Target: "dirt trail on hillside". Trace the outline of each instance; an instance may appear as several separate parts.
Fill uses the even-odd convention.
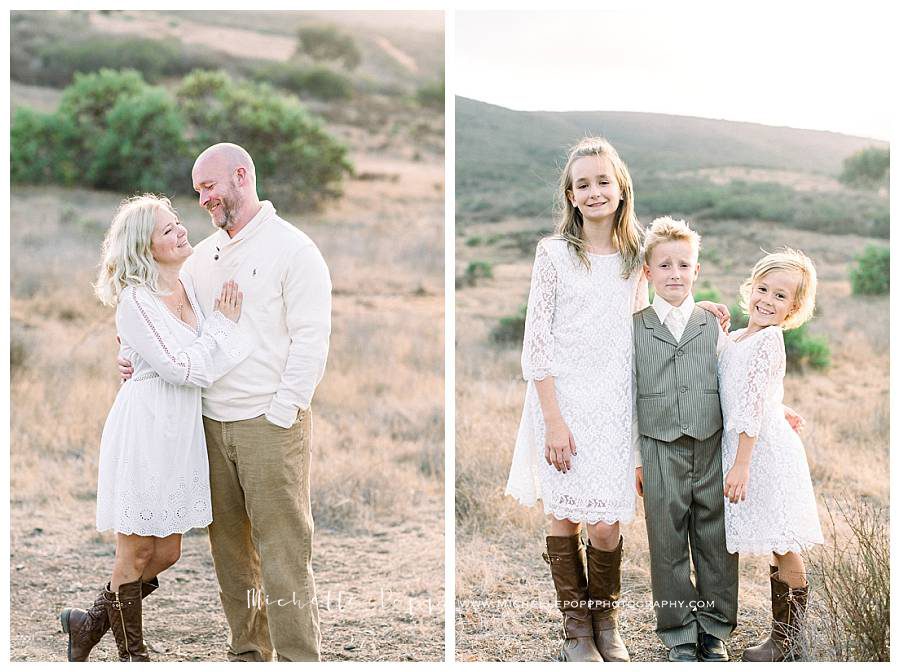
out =
[[[295,53],[297,42],[294,37],[264,34],[257,31],[226,27],[219,25],[205,25],[199,22],[181,18],[177,19],[170,16],[156,16],[144,11],[125,12],[109,15],[93,12],[89,14],[92,27],[107,33],[124,34],[160,39],[168,36],[176,38],[185,43],[225,52],[240,57],[252,54],[257,58],[280,61],[286,61]]]

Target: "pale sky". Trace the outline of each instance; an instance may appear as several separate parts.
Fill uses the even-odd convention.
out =
[[[784,0],[782,9],[745,3],[745,11],[648,9],[623,11],[456,12],[455,21],[454,93],[517,110],[571,110],[656,112],[823,130],[890,140],[897,75],[890,14],[873,15],[861,3],[842,3],[843,9],[791,14],[789,0]]]

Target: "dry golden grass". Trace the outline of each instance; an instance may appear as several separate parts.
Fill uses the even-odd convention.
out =
[[[360,157],[362,163],[398,180],[349,181],[344,196],[320,214],[280,213],[315,239],[330,267],[334,288],[333,330],[327,371],[314,399],[312,497],[317,528],[315,562],[321,601],[342,591],[353,596],[352,607],[322,609],[325,659],[441,659],[443,655],[443,560],[442,556],[443,424],[443,161],[435,155],[412,166],[401,157]],[[99,437],[117,388],[114,311],[100,306],[90,291],[102,236],[122,195],[56,188],[16,188],[11,197],[12,348],[11,491],[13,598],[13,659],[60,660],[66,654],[54,611],[69,602],[83,603],[111,568],[113,537],[93,531]],[[170,647],[157,652],[162,660],[221,658],[225,634],[205,539],[196,533],[185,536],[185,556],[172,570],[188,603],[210,616],[207,632],[189,638],[193,620],[173,602],[152,630]],[[206,214],[190,199],[174,199],[195,243],[213,231]],[[33,610],[35,589],[47,609]]]
[[[514,314],[527,298],[532,258],[522,253],[518,237],[536,240],[546,222],[517,220],[469,227],[457,237],[457,277],[475,260],[491,262],[494,277],[457,290],[456,426],[457,574],[457,660],[550,660],[556,653],[561,622],[548,570],[541,558],[545,528],[541,505],[529,510],[503,494],[525,393],[519,365],[520,345],[505,348],[491,345],[488,336],[500,317]],[[696,226],[704,236],[700,279],[716,287],[728,303],[734,302],[739,284],[762,252],[787,244],[804,250],[817,264],[820,281],[818,317],[810,324],[811,333],[828,335],[833,365],[827,372],[807,371],[787,376],[785,400],[808,420],[804,438],[828,545],[810,554],[814,629],[830,623],[816,596],[817,570],[827,565],[828,551],[856,543],[848,522],[839,512],[831,531],[826,505],[835,500],[850,504],[865,499],[877,507],[888,507],[889,391],[889,299],[851,297],[847,272],[851,261],[869,241],[857,236],[827,236],[760,223],[702,222]],[[655,635],[649,585],[649,556],[641,504],[635,522],[624,528],[623,599],[635,605],[622,609],[622,631],[634,661],[664,660],[665,650]],[[728,645],[733,654],[758,641],[770,623],[767,559],[756,557],[741,562],[739,625]],[[813,653],[820,659],[841,655],[822,640]],[[465,244],[476,237],[482,244]]]

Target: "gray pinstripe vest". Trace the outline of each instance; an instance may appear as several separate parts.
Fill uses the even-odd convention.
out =
[[[669,443],[684,435],[702,441],[723,427],[718,387],[716,346],[719,327],[714,317],[707,311],[695,306],[678,343],[661,321],[651,306],[634,315],[634,353],[637,376],[637,408],[640,434]]]

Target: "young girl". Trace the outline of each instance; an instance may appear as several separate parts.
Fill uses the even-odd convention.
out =
[[[629,661],[629,656],[617,628],[615,602],[619,597],[622,544],[618,525],[633,520],[635,497],[633,486],[631,361],[632,353],[632,312],[647,306],[647,284],[640,270],[641,234],[634,211],[632,182],[625,164],[605,138],[586,138],[571,149],[560,179],[558,196],[561,213],[555,236],[542,240],[537,246],[528,304],[522,359],[523,376],[529,382],[506,492],[529,507],[542,498],[550,525],[545,561],[550,564],[559,606],[564,616],[564,640],[561,659],[572,661]],[[579,524],[587,524],[587,572]]]
[[[783,330],[797,328],[811,318],[815,306],[816,272],[811,260],[800,252],[787,249],[761,258],[741,288],[742,306],[750,318],[747,328],[733,332],[719,359],[720,395],[725,425],[722,442],[727,550],[731,553],[758,555],[774,554],[775,566],[770,567],[773,627],[768,640],[744,651],[743,661],[779,661],[794,658],[793,639],[806,609],[808,589],[804,564],[800,553],[823,539],[803,444],[783,414],[785,359]]]

